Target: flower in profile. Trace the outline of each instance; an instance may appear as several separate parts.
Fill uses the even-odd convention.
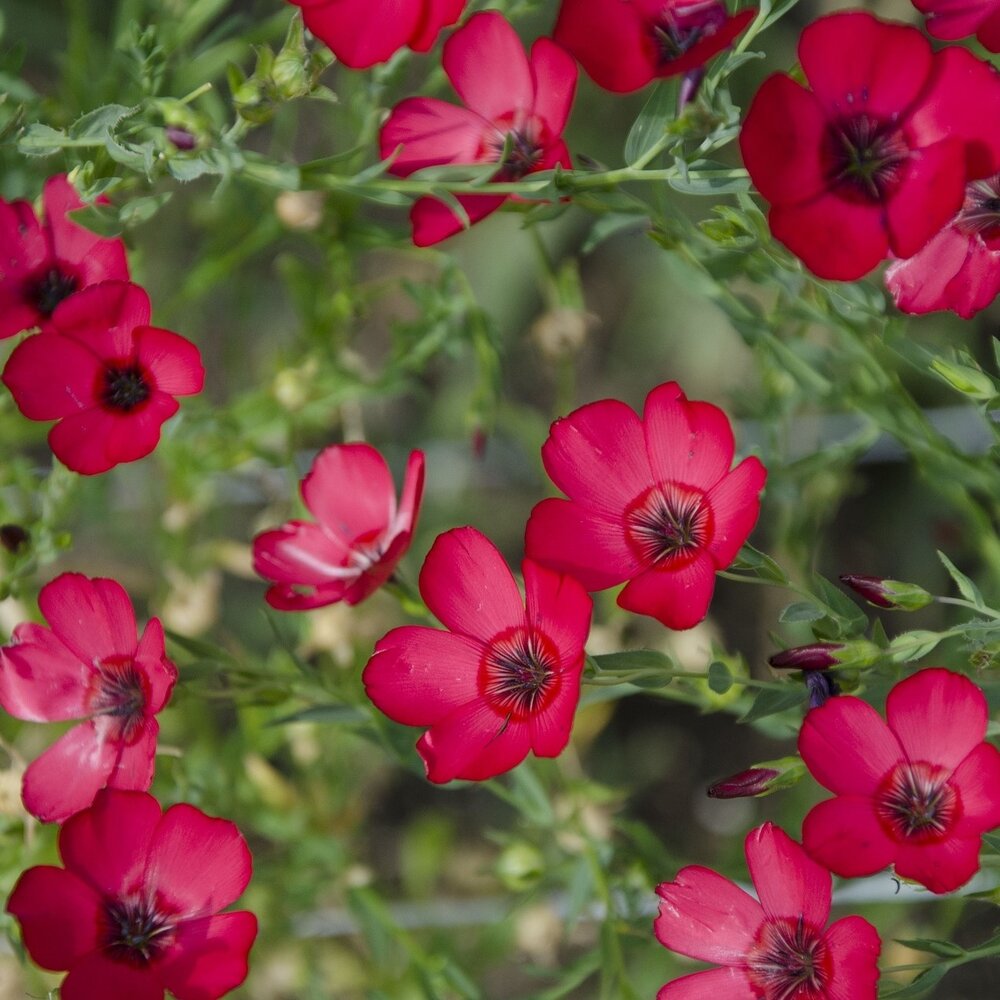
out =
[[[365,599],[389,579],[400,559],[409,548],[422,497],[424,481],[424,454],[418,450],[410,453],[398,509],[391,473],[379,452],[365,443],[328,446],[318,455],[300,487],[304,503],[317,521],[295,520],[257,535],[253,543],[254,571],[275,583],[266,593],[267,602],[276,609],[289,611],[306,610],[341,601],[352,606]]]
[[[964,204],[958,214],[912,257],[893,263],[886,271],[885,282],[897,305],[904,313],[919,314],[949,309],[967,320],[990,304],[1000,291],[1000,173],[987,179],[967,184]]]
[[[739,139],[745,164],[759,193],[771,203],[769,221],[772,233],[820,277],[844,280],[858,279],[891,254],[901,259],[913,256],[960,210],[967,181],[990,176],[1000,170],[1000,133],[990,125],[1000,114],[1000,74],[966,50],[953,46],[933,53],[927,40],[913,27],[883,22],[864,12],[843,12],[819,18],[803,30],[797,53],[810,90],[783,73],[767,78],[753,100]]]
[[[441,29],[456,22],[461,14],[465,0],[361,0],[288,0],[301,9],[305,26],[330,49],[343,64],[353,69],[367,68],[389,59],[399,50],[405,47],[423,53],[433,46]]]
[[[927,16],[926,29],[933,37],[944,40],[957,40],[974,34],[981,45],[991,52],[1000,52],[1000,3],[996,0],[913,0],[914,6]]]
[[[43,330],[19,343],[8,360],[1,377],[23,415],[34,420],[58,420],[47,437],[53,452],[70,470],[89,475],[102,473],[120,463],[134,461],[151,453],[159,442],[161,425],[180,408],[175,396],[199,393],[205,380],[199,352],[191,342],[173,332],[148,325],[151,313],[149,299],[141,287],[124,281],[107,281],[74,294],[57,307]]]
[[[657,79],[691,72],[728,47],[750,22],[756,13],[754,8],[744,9],[731,16],[722,0],[563,0],[553,34],[554,39],[576,57],[590,77],[605,90],[621,93],[634,91]]]
[[[675,952],[720,966],[671,981],[658,992],[657,1000],[704,1000],[709,997],[746,1000],[875,1000],[879,975],[877,961],[882,943],[874,927],[859,916],[847,916],[827,927],[831,905],[831,874],[810,858],[799,844],[770,822],[749,832],[745,844],[746,860],[758,899],[711,869],[692,865],[681,870],[674,881],[657,886],[660,903],[653,929],[660,943]]]
[[[76,291],[106,280],[128,280],[129,276],[124,244],[118,239],[103,239],[72,221],[67,213],[84,205],[64,174],[47,179],[43,190],[44,221],[40,223],[30,203],[20,200],[9,202],[0,199],[0,247],[4,248],[0,262],[0,338],[9,337],[23,330],[45,324],[60,302]]]
[[[432,98],[408,98],[395,106],[380,133],[381,158],[393,158],[389,171],[403,178],[425,167],[448,164],[498,164],[494,182],[514,182],[533,172],[572,165],[562,134],[575,92],[577,73],[573,58],[549,38],[537,39],[528,57],[513,27],[496,11],[477,12],[445,42],[442,60],[445,72],[466,106],[460,106]],[[462,230],[464,220],[442,201],[427,196],[417,200],[410,213],[415,245],[432,245]],[[459,195],[457,198],[472,224],[502,206],[508,195]]]
[[[482,780],[512,769],[531,751],[541,757],[555,757],[567,746],[577,702],[593,603],[577,581],[525,559],[523,566],[526,606],[506,562],[491,542],[476,530],[466,526],[440,534],[428,554],[419,577],[420,592],[429,608],[450,631],[418,626],[396,627],[380,640],[362,675],[366,690],[376,707],[390,718],[406,725],[429,727],[416,744],[430,781],[441,783],[455,779]]]
[[[813,776],[837,797],[821,802],[807,814],[803,827],[803,842],[810,855],[838,875],[849,877],[873,874],[892,864],[898,876],[919,882],[935,893],[947,893],[966,883],[978,869],[981,834],[1000,825],[1000,751],[984,741],[988,719],[987,702],[981,690],[967,677],[939,668],[924,669],[898,683],[888,695],[885,722],[872,706],[854,696],[841,696],[808,713],[799,736],[799,752]]]
[[[40,968],[68,972],[59,989],[62,1000],[162,1000],[166,989],[178,1000],[216,1000],[246,979],[248,954],[258,931],[256,917],[247,911],[220,912],[244,891],[252,873],[252,860],[245,841],[233,823],[210,817],[189,804],[176,804],[163,812],[151,794],[103,789],[92,806],[69,818],[59,832],[59,851],[64,867],[36,866],[22,873],[5,906],[20,924],[25,949]]]
[[[27,622],[14,628],[11,645],[0,647],[0,704],[12,717],[32,721],[85,720],[64,734],[27,768],[23,781],[23,801],[28,811],[43,820],[59,822],[90,804],[101,787],[145,791],[152,782],[158,732],[157,713],[166,705],[178,672],[165,653],[163,629],[158,619],[152,617],[138,640],[134,612],[127,593],[116,581],[66,572],[42,587],[38,603],[49,627]]]
[[[766,470],[756,457],[748,458],[731,470],[735,442],[729,420],[720,409],[706,402],[689,401],[675,382],[659,386],[648,395],[642,420],[622,401],[605,400],[588,404],[554,423],[542,448],[543,464],[554,484],[570,498],[546,498],[533,509],[526,530],[526,553],[531,559],[577,577],[588,591],[597,591],[628,581],[617,600],[622,608],[654,617],[672,629],[688,629],[704,619],[713,594],[716,571],[730,566],[756,522]]]

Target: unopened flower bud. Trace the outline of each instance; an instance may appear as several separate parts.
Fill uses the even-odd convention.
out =
[[[179,126],[169,125],[164,130],[165,138],[177,149],[181,151],[190,151],[196,148],[197,140],[195,136],[185,128]]]
[[[29,535],[26,529],[19,525],[13,524],[4,524],[0,526],[0,545],[9,552],[16,554],[29,542]]]
[[[822,670],[839,663],[836,654],[845,648],[843,644],[826,642],[817,642],[811,644],[789,648],[771,656],[768,661],[772,667],[780,669],[795,669],[807,671]]]
[[[840,688],[831,674],[820,671],[809,671],[804,674],[805,683],[809,692],[809,708],[818,708],[832,697],[840,693]]]
[[[707,793],[709,797],[720,798],[760,797],[791,786],[798,782],[805,772],[805,767],[800,757],[793,756],[759,763],[742,772],[720,780],[709,786]]]
[[[871,604],[880,608],[913,611],[925,607],[933,601],[933,596],[918,585],[896,580],[864,575],[844,574],[838,578]]]

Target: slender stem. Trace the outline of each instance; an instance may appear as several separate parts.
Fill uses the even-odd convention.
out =
[[[934,601],[938,603],[958,606],[972,610],[986,617],[996,620],[1000,620],[1000,612],[991,608],[979,606],[970,601],[959,598],[939,596],[935,596]]]

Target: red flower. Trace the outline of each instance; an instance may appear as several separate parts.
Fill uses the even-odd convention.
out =
[[[451,631],[415,626],[395,628],[379,641],[362,677],[367,692],[376,707],[400,724],[430,727],[416,744],[430,780],[441,783],[457,778],[480,781],[509,770],[521,762],[530,751],[541,757],[556,757],[567,745],[577,703],[592,603],[577,581],[525,560],[523,564],[526,609],[509,568],[491,542],[472,527],[453,529],[439,536],[429,552],[420,575],[420,591],[428,607]]]
[[[40,224],[30,204],[25,201],[7,202],[0,198],[0,247],[4,248],[0,262],[0,338],[9,337],[23,330],[44,324],[60,302],[74,292],[108,279],[128,280],[129,276],[124,245],[121,240],[101,238],[70,220],[66,213],[84,206],[66,176],[59,175],[47,179],[43,193],[44,223]]]
[[[197,347],[176,333],[150,326],[150,302],[143,288],[126,282],[110,281],[88,288],[61,302],[43,331],[19,343],[8,360],[1,377],[22,413],[33,420],[59,420],[47,436],[53,452],[68,468],[87,475],[105,472],[119,463],[137,460],[152,452],[158,443],[161,425],[180,408],[173,396],[200,393],[205,375]]]
[[[1000,291],[1000,173],[986,180],[972,182],[966,189],[965,203],[957,216],[912,257],[892,264],[885,273],[886,285],[901,310],[916,314],[948,309],[967,319],[989,305]]]
[[[358,604],[386,582],[409,547],[422,496],[424,480],[424,454],[413,450],[408,461],[401,500],[398,510],[391,473],[379,452],[366,443],[329,446],[319,454],[300,486],[304,502],[319,523],[295,520],[256,536],[253,543],[254,567],[258,574],[277,583],[266,592],[267,603],[280,610],[306,610],[341,601],[351,605]]]
[[[875,928],[859,916],[848,916],[826,928],[831,906],[831,880],[829,872],[809,858],[803,848],[775,825],[768,823],[748,833],[745,844],[746,861],[760,902],[715,871],[697,865],[681,869],[675,881],[657,886],[661,906],[653,927],[659,942],[677,953],[722,966],[673,980],[660,990],[656,1000],[706,1000],[711,997],[744,1000],[875,1000],[881,942]]]
[[[919,882],[935,893],[949,892],[964,884],[978,870],[981,834],[1000,825],[1000,751],[984,741],[988,719],[987,703],[982,691],[966,677],[937,667],[921,671],[897,684],[889,694],[886,707],[887,724],[869,704],[853,696],[841,696],[808,713],[800,733],[798,750],[815,779],[837,796],[813,807],[803,824],[803,843],[810,854],[837,874],[849,877],[873,874],[893,863],[897,876]]]
[[[723,411],[708,403],[688,400],[676,382],[654,388],[647,398],[643,420],[621,401],[608,400],[592,403],[555,422],[542,449],[543,464],[552,480],[570,499],[546,498],[533,509],[526,529],[526,552],[530,558],[577,577],[588,591],[596,591],[629,581],[617,599],[621,608],[654,617],[672,629],[690,628],[705,617],[713,593],[716,571],[730,565],[756,522],[766,470],[756,457],[746,459],[730,471],[734,450],[733,431]]]
[[[533,172],[571,165],[568,149],[561,137],[575,92],[577,73],[572,57],[548,38],[536,39],[528,58],[512,26],[498,12],[483,12],[473,15],[444,45],[442,61],[446,74],[467,106],[463,107],[432,98],[409,98],[396,105],[380,133],[381,158],[388,159],[401,147],[389,170],[403,178],[422,168],[442,164],[500,163],[501,168],[493,180],[511,182]],[[420,198],[410,211],[415,245],[432,245],[462,230],[463,222],[450,207],[435,198]],[[462,195],[457,198],[474,224],[506,202],[508,195]]]
[[[153,777],[158,728],[155,715],[167,704],[178,670],[165,654],[163,629],[158,619],[151,618],[139,640],[129,596],[116,581],[66,572],[42,587],[38,604],[50,627],[27,622],[15,627],[11,644],[0,648],[0,705],[15,718],[33,721],[87,720],[71,729],[27,768],[22,786],[25,808],[43,820],[58,822],[91,804],[97,791],[104,786],[133,790],[148,790]]]
[[[219,913],[242,893],[251,878],[252,862],[247,845],[233,823],[210,817],[191,805],[177,804],[162,813],[156,800],[147,793],[106,790],[99,793],[93,806],[71,817],[59,832],[59,851],[65,867],[39,866],[28,869],[16,884],[5,908],[20,922],[24,946],[35,962],[44,969],[69,972],[59,989],[62,1000],[162,1000],[167,989],[179,1000],[214,1000],[241,984],[247,975],[247,958],[258,928],[254,914],[243,911]]]
[[[288,0],[302,9],[304,25],[318,38],[329,47],[341,62],[353,69],[367,68],[387,60],[401,48],[406,47],[423,53],[431,48],[442,28],[455,22],[461,14],[465,0],[349,0]]]
[[[724,3],[717,0],[563,0],[553,34],[554,39],[572,53],[595,82],[607,90],[622,93],[637,90],[655,79],[686,73],[701,66],[732,43],[754,17],[756,9],[745,9],[730,17]]]
[[[996,0],[913,0],[915,7],[927,16],[926,27],[928,33],[937,38],[947,40],[959,39],[975,34],[978,41],[991,52],[1000,52],[1000,2]]]
[[[913,255],[960,210],[966,180],[986,177],[1000,170],[1000,132],[991,125],[1000,115],[1000,75],[964,49],[952,47],[933,54],[927,40],[913,27],[879,21],[865,12],[848,12],[822,17],[803,30],[798,50],[801,67],[812,88],[808,91],[783,73],[768,77],[754,98],[740,137],[742,155],[755,186],[771,204],[769,219],[772,233],[820,277],[849,280],[863,276],[891,253],[902,259]]]

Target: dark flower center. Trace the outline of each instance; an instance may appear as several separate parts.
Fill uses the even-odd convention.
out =
[[[692,554],[704,546],[710,538],[712,517],[703,491],[670,482],[654,486],[635,501],[625,512],[626,537],[647,564]]]
[[[543,149],[529,124],[523,128],[507,128],[505,131],[503,126],[498,124],[498,131],[489,143],[489,152],[492,158],[500,162],[502,166],[502,176],[504,180],[517,181],[537,168],[543,157]]]
[[[725,5],[717,0],[695,0],[695,2],[666,5],[650,26],[660,65],[665,65],[683,56],[700,41],[715,34],[728,18]]]
[[[969,235],[977,234],[984,239],[991,239],[1000,236],[1000,174],[986,179],[975,181],[967,185],[964,203],[956,223],[959,230]]]
[[[901,177],[903,164],[909,159],[910,151],[900,130],[867,114],[860,114],[842,120],[831,127],[827,140],[830,163],[830,181],[843,192],[850,192],[866,201],[881,202],[895,189]]]
[[[513,718],[521,720],[535,713],[548,704],[558,688],[559,656],[549,638],[533,629],[518,628],[502,634],[491,642],[483,658],[480,675],[480,684],[486,699],[496,708]]]
[[[40,276],[29,281],[24,290],[26,300],[32,304],[40,314],[47,317],[51,315],[59,304],[78,289],[78,280],[76,276],[62,271],[56,266],[52,266]]]
[[[100,662],[89,707],[93,716],[108,716],[117,721],[119,728],[118,737],[127,742],[134,737],[142,722],[145,712],[147,697],[142,677],[130,657],[110,657]]]
[[[150,386],[142,369],[136,364],[109,367],[103,370],[103,383],[99,393],[101,401],[110,408],[128,412],[143,403],[150,395]]]
[[[923,842],[940,840],[960,816],[960,802],[956,789],[946,780],[951,773],[944,768],[924,762],[904,762],[894,768],[877,792],[875,800],[877,814],[888,832],[897,839]]]
[[[830,960],[827,947],[818,930],[800,917],[797,921],[790,918],[777,918],[768,920],[763,924],[747,957],[747,974],[756,995],[764,1000],[823,1000],[830,975]]]
[[[104,946],[112,959],[143,967],[154,959],[171,943],[174,927],[167,915],[159,911],[154,903],[145,898],[105,901],[105,916],[107,920],[107,934]]]

